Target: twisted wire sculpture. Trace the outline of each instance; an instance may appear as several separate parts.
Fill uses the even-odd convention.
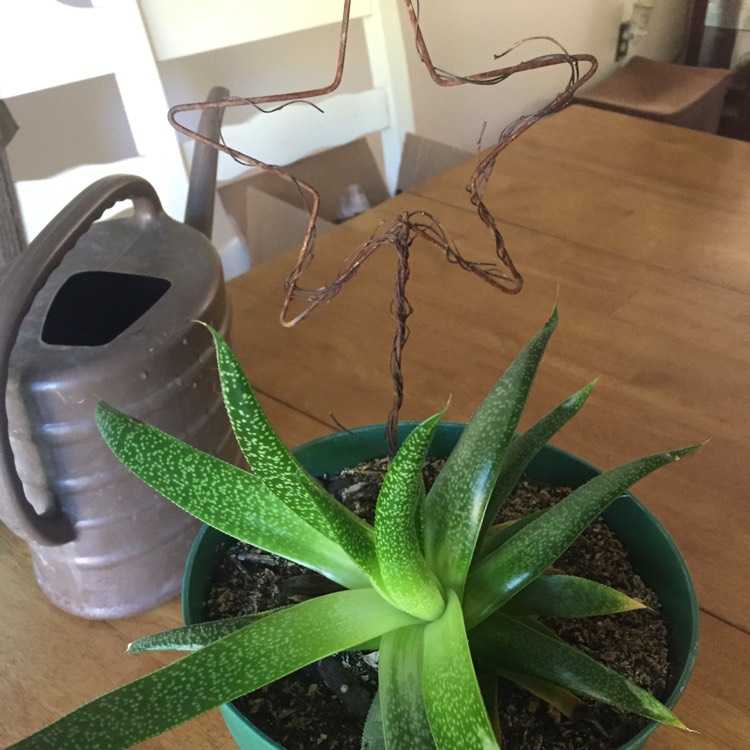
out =
[[[466,190],[479,218],[494,238],[496,262],[476,262],[465,259],[440,221],[428,212],[414,211],[400,214],[390,226],[379,226],[371,237],[361,244],[333,281],[321,287],[307,290],[299,282],[314,257],[316,242],[316,225],[320,208],[320,195],[314,186],[293,176],[281,167],[269,164],[229,146],[222,140],[213,140],[180,123],[177,118],[180,113],[250,105],[264,113],[276,112],[291,104],[303,102],[321,109],[308,100],[334,92],[342,80],[348,39],[351,0],[344,0],[337,63],[334,78],[328,85],[314,89],[252,97],[231,96],[224,99],[183,104],[171,108],[167,117],[174,128],[185,135],[225,153],[242,164],[269,172],[295,185],[310,215],[296,263],[284,282],[284,299],[280,315],[281,326],[292,327],[305,319],[321,304],[329,302],[358,271],[368,258],[382,246],[394,246],[398,260],[395,274],[391,312],[397,322],[390,358],[390,366],[394,398],[387,420],[386,436],[391,454],[396,450],[398,417],[403,401],[402,353],[409,336],[407,321],[413,310],[406,296],[406,287],[409,277],[409,252],[415,239],[420,238],[443,252],[447,260],[472,273],[504,293],[517,294],[523,286],[523,278],[513,262],[495,218],[482,199],[499,154],[537,121],[568,106],[577,90],[593,76],[598,66],[595,56],[585,54],[570,54],[551,37],[534,37],[520,41],[504,52],[495,56],[496,61],[531,40],[545,40],[557,47],[557,51],[512,65],[469,75],[459,76],[436,67],[433,63],[419,23],[419,0],[404,0],[419,57],[435,84],[445,87],[469,84],[487,86],[498,84],[517,73],[563,64],[569,66],[570,76],[564,89],[539,111],[519,118],[502,131],[496,144],[482,155],[466,186]],[[304,303],[302,311],[291,317],[290,308],[295,300]],[[580,68],[582,63],[589,66],[582,75]]]

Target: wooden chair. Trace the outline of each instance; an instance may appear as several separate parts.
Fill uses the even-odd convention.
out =
[[[730,70],[694,67],[657,61],[635,56],[603,83],[581,92],[575,97],[578,103],[715,134],[720,122],[724,98],[733,74]]]
[[[20,255],[26,244],[24,231],[16,194],[13,186],[6,154],[6,148],[18,128],[4,102],[0,99],[0,276],[4,272],[5,266],[11,262]]]
[[[405,135],[414,128],[406,54],[399,29],[398,0],[354,0],[351,13],[350,39],[347,58],[350,63],[364,56],[371,80],[366,87],[343,89],[312,100],[314,107],[298,102],[267,115],[250,106],[230,111],[222,130],[225,142],[233,148],[269,164],[284,165],[295,163],[321,151],[344,146],[367,135],[379,154],[388,193],[395,194]],[[154,27],[169,31],[162,37],[152,35],[156,55],[163,60],[184,59],[189,53],[204,49],[218,50],[234,45],[267,44],[270,51],[279,34],[312,35],[327,27],[338,30],[344,5],[338,0],[322,0],[314,5],[304,0],[287,0],[283,19],[277,6],[221,0],[204,9],[201,40],[191,40],[188,27],[165,26],[167,15]],[[237,232],[246,237],[252,262],[262,262],[272,255],[272,245],[267,242],[269,232],[279,232],[264,226],[256,226],[248,215],[247,221],[238,221]],[[221,153],[218,162],[218,186],[224,188],[257,172]],[[250,95],[270,92],[264,84],[263,69],[250,68],[242,72],[245,79],[232,86],[232,95]],[[325,60],[319,60],[321,73],[315,84],[323,86],[333,79],[337,51],[337,36],[325,51]],[[231,188],[221,191],[233,216],[241,215],[245,200],[237,200],[238,192]],[[307,222],[295,213],[284,235],[292,243],[303,240],[304,228],[297,232],[298,224]],[[184,154],[189,161],[194,147],[193,141],[186,139],[183,143]],[[321,219],[317,230],[324,231],[327,223]],[[317,174],[306,178],[317,185]],[[232,18],[231,30],[225,22],[227,16]]]
[[[113,161],[66,165],[62,170],[36,176],[42,166],[34,167],[34,178],[17,180],[16,188],[28,240],[32,239],[69,200],[98,178],[115,173],[128,173],[143,176],[154,185],[168,214],[179,217],[184,209],[188,179],[179,145],[169,126],[155,127],[153,112],[166,113],[167,101],[160,85],[146,30],[143,25],[136,0],[120,0],[97,7],[73,7],[50,0],[14,0],[3,12],[3,21],[0,27],[0,96],[14,113],[14,98],[31,95],[35,122],[28,122],[28,129],[34,131],[34,146],[43,165],[47,148],[62,149],[74,135],[59,132],[55,112],[45,106],[45,102],[59,101],[60,88],[74,83],[96,79],[111,81],[116,90],[113,95],[121,100],[133,146],[133,154]],[[22,170],[13,160],[12,144],[9,156],[12,174]],[[19,140],[24,137],[24,122],[19,120]],[[94,114],[97,102],[91,102],[89,113]]]
[[[0,25],[0,96],[14,112],[15,98],[30,95],[38,98],[40,115],[30,126],[40,144],[39,161],[44,162],[44,148],[64,152],[64,140],[57,131],[51,92],[82,81],[107,80],[115,85],[129,133],[118,140],[132,140],[132,154],[102,163],[75,163],[56,173],[17,181],[16,186],[27,235],[33,238],[71,197],[100,177],[117,171],[143,176],[155,186],[168,214],[181,219],[187,197],[189,178],[187,164],[192,162],[192,143],[181,142],[165,118],[169,105],[205,98],[205,86],[171,101],[167,73],[219,51],[295,33],[303,34],[341,21],[341,0],[287,0],[283,3],[249,3],[245,0],[176,3],[171,0],[92,0],[93,7],[74,7],[52,0],[9,0]],[[237,147],[270,162],[284,164],[311,153],[370,133],[379,140],[388,188],[395,189],[404,134],[414,128],[404,50],[399,25],[397,0],[354,0],[352,19],[362,24],[372,85],[365,90],[333,95],[318,103],[326,109],[325,117],[308,107],[292,107],[272,117],[250,117],[225,127],[225,137]],[[222,256],[228,278],[247,269],[249,258],[221,205],[216,205],[213,239]],[[222,155],[218,164],[219,184],[242,176],[246,169]],[[331,74],[331,66],[322,65],[323,85]],[[232,93],[252,95],[252,90],[242,91],[231,85]],[[108,132],[96,132],[96,138],[107,139]],[[12,172],[19,166],[10,153]],[[38,161],[33,153],[24,160]],[[191,82],[186,71],[180,77]],[[218,77],[212,83],[227,84]],[[337,50],[331,49],[331,64]]]

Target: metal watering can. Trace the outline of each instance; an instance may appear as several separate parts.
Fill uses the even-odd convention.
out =
[[[239,459],[220,397],[210,336],[195,320],[205,321],[227,335],[231,318],[218,253],[200,232],[167,217],[151,185],[139,177],[117,176],[96,182],[72,201],[15,262],[0,284],[0,388],[7,406],[0,419],[0,518],[30,545],[36,579],[46,595],[63,610],[88,618],[124,617],[160,604],[178,593],[188,550],[199,523],[148,488],[119,464],[99,435],[93,418],[97,401],[104,400],[205,450],[233,462]],[[133,217],[93,223],[105,208],[122,199],[133,200]]]
[[[240,460],[221,400],[211,338],[197,319],[228,335],[230,316],[219,255],[201,231],[167,217],[151,184],[139,177],[121,175],[100,179],[76,197],[29,246],[0,280],[0,388],[5,408],[0,410],[0,519],[29,545],[36,579],[46,596],[61,609],[86,618],[124,617],[159,605],[179,593],[186,556],[200,524],[128,472],[107,448],[94,422],[96,403],[101,399],[202,449],[234,463]],[[122,200],[133,201],[132,217],[96,222],[104,210]],[[195,224],[205,223],[205,202],[213,202],[215,177],[209,181]]]

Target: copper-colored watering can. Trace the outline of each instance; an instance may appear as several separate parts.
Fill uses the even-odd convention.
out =
[[[96,401],[103,400],[233,463],[239,459],[220,397],[210,336],[195,320],[205,321],[227,335],[231,319],[218,252],[200,231],[167,217],[151,184],[138,177],[119,175],[98,181],[75,198],[28,247],[0,280],[0,389],[6,409],[0,410],[0,520],[29,543],[36,578],[44,593],[60,608],[87,618],[122,617],[154,607],[178,594],[186,557],[198,523],[146,486],[119,464],[99,435],[94,420]],[[106,208],[122,200],[133,201],[132,217],[96,222]]]

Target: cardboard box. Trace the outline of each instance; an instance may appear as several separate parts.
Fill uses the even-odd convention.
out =
[[[250,254],[251,266],[267,261],[288,250],[301,247],[308,220],[308,213],[304,206],[303,196],[295,185],[270,173],[257,173],[226,185],[218,190],[222,202]],[[317,224],[318,237],[342,220],[340,201],[352,185],[359,185],[371,207],[389,198],[389,194],[373,154],[365,137],[348,144],[321,152],[289,165],[287,169],[292,175],[315,186],[321,197],[320,212]],[[407,190],[428,178],[466,159],[471,153],[411,134],[406,135],[399,172],[398,191]]]
[[[464,161],[471,156],[471,152],[451,146],[410,133],[406,133],[398,179],[397,192],[407,191],[422,182]]]
[[[290,249],[301,246],[308,221],[303,195],[294,184],[269,173],[256,174],[221,187],[218,194],[250,253],[252,266],[264,262]],[[331,229],[339,219],[339,200],[352,184],[360,185],[371,207],[390,197],[367,141],[363,138],[345,145],[324,151],[289,165],[286,169],[295,177],[311,184],[320,192],[321,200],[317,229],[318,236]]]

